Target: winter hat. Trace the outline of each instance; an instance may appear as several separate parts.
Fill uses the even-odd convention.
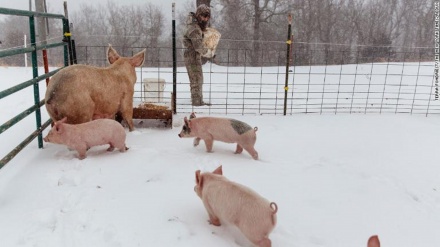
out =
[[[203,4],[202,4],[198,6],[195,14],[196,17],[204,15],[209,16],[210,16],[210,9],[207,5]]]

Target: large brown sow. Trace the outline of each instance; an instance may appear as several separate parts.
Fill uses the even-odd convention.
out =
[[[115,114],[119,112],[128,125],[130,132],[134,130],[132,117],[133,113],[133,103],[134,85],[136,81],[136,76],[135,67],[139,67],[143,64],[145,56],[145,49],[132,57],[121,57],[110,45],[107,52],[107,56],[110,66],[103,68],[85,65],[75,65],[69,66],[59,71],[51,78],[47,88],[45,97],[47,111],[54,122],[67,117],[67,123],[72,124],[78,124],[88,122],[94,119],[105,118],[110,118],[114,119]]]

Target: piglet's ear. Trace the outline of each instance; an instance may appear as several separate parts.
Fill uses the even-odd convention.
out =
[[[184,121],[185,125],[188,125],[188,121],[187,117],[184,117]]]
[[[60,123],[56,123],[54,127],[57,133],[62,133],[64,129],[64,126],[62,122]]]
[[[374,235],[370,237],[368,241],[367,247],[380,247],[380,243],[379,239],[377,235]]]
[[[198,184],[200,179],[200,175],[201,171],[199,170],[198,169],[195,173],[196,183]]]
[[[196,118],[196,116],[194,112],[192,112],[190,116],[190,119]]]
[[[196,174],[196,183],[201,189],[203,185],[203,176],[202,178],[200,170],[197,170],[195,174]]]
[[[223,175],[222,168],[221,164],[220,166],[213,171],[214,174]]]
[[[64,119],[59,120],[60,123],[66,123],[67,121],[67,117],[62,118]]]

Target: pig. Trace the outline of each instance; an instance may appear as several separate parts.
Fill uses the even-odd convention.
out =
[[[58,72],[51,78],[46,91],[45,98],[46,108],[51,118],[54,122],[67,117],[67,123],[72,124],[79,124],[100,118],[114,118],[116,113],[120,113],[122,117],[126,122],[130,131],[134,130],[133,122],[132,118],[133,114],[133,103],[134,85],[136,81],[136,76],[135,67],[139,67],[143,64],[145,56],[145,49],[132,57],[122,57],[109,45],[107,52],[107,58],[110,66],[102,68],[85,65],[74,65],[64,68]]]
[[[380,247],[380,243],[379,239],[377,235],[374,235],[370,237],[367,244],[367,247]]]
[[[222,166],[220,166],[212,172],[207,172],[201,173],[200,170],[195,171],[196,183],[194,190],[201,199],[208,214],[210,224],[216,226],[220,226],[222,222],[231,224],[237,226],[247,239],[248,239],[255,245],[259,247],[271,247],[271,241],[268,236],[276,225],[276,215],[278,208],[277,203],[270,202],[249,188],[229,180],[223,176]]]
[[[86,151],[90,148],[94,146],[109,144],[110,146],[106,151],[113,151],[115,147],[121,152],[124,152],[129,149],[125,146],[126,134],[125,130],[121,124],[114,120],[108,119],[98,119],[85,123],[74,125],[67,123],[67,119],[65,116],[62,120],[55,122],[53,128],[49,131],[48,135],[44,137],[44,141],[47,142],[66,145],[70,149],[77,151],[81,160],[86,158]]]
[[[244,148],[255,160],[258,160],[258,153],[254,148],[256,141],[256,135],[257,127],[253,128],[247,124],[238,120],[226,118],[208,117],[204,117],[196,118],[195,113],[191,113],[189,121],[186,116],[184,119],[184,125],[181,131],[178,135],[180,138],[189,137],[195,137],[193,144],[194,146],[198,146],[201,139],[204,140],[207,152],[212,152],[213,142],[216,140],[228,143],[237,143],[235,154],[241,154]]]

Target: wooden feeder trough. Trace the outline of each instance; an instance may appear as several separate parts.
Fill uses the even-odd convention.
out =
[[[134,124],[139,125],[143,125],[146,121],[143,120],[155,120],[161,122],[163,126],[171,128],[172,126],[172,121],[173,111],[169,107],[161,105],[157,105],[150,103],[142,103],[135,107],[133,109],[133,119],[135,120],[139,120]]]

